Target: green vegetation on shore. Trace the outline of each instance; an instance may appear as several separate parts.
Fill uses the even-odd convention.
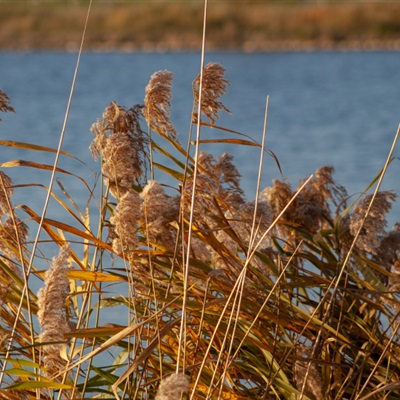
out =
[[[400,2],[360,3],[321,3],[264,2],[248,0],[237,2],[210,1],[208,10],[207,33],[207,49],[247,50],[312,49],[347,48],[400,48]],[[113,4],[102,2],[93,4],[84,48],[98,50],[199,50],[201,41],[203,4],[197,1],[177,2],[156,1],[124,3]],[[79,47],[82,29],[86,16],[88,2],[53,3],[31,2],[5,3],[1,5],[0,22],[0,48],[21,50],[40,49],[74,50]]]

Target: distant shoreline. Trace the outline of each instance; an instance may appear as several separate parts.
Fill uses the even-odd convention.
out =
[[[400,51],[400,39],[393,41],[347,41],[339,43],[331,42],[322,43],[318,42],[293,41],[275,42],[264,44],[245,43],[244,45],[232,48],[220,48],[208,42],[206,44],[206,51],[213,52],[229,52],[258,53],[267,52],[273,53],[286,52],[352,52],[375,51]],[[129,42],[116,44],[100,43],[92,43],[83,46],[83,52],[105,53],[110,52],[132,53],[135,52],[151,53],[186,52],[198,52],[202,49],[198,46],[188,47],[177,47],[168,43],[148,43],[142,47]],[[0,52],[49,52],[53,51],[66,52],[77,52],[80,48],[71,44],[64,46],[52,46],[48,47],[44,46],[37,47],[33,46],[0,47]]]
[[[400,50],[400,3],[354,3],[334,4],[274,5],[248,0],[233,6],[226,2],[209,5],[206,38],[207,51],[279,52],[284,51],[345,51]],[[149,52],[184,51],[197,51],[201,49],[202,27],[202,11],[201,2],[186,4],[154,2],[150,2],[131,5],[99,6],[92,8],[83,49],[90,51],[145,51]],[[52,6],[40,4],[34,5],[3,4],[0,16],[0,50],[19,51],[50,50],[76,51],[79,47],[87,9],[82,6]]]

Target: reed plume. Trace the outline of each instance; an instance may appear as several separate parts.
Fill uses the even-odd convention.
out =
[[[390,231],[381,239],[379,247],[377,249],[377,253],[374,259],[388,270],[397,261],[399,256],[400,240],[400,224],[396,223]]]
[[[245,247],[254,245],[259,242],[264,233],[269,227],[272,221],[271,219],[272,213],[270,206],[265,202],[259,202],[256,210],[254,201],[242,203],[236,208],[230,207],[224,216],[229,225],[223,229],[218,230],[216,237],[230,253],[230,257],[222,254],[227,252],[217,251],[213,253],[213,262],[216,268],[229,269],[233,270],[237,273],[241,270],[242,264],[235,259],[238,251]],[[264,262],[260,262],[256,257],[251,261],[262,273],[269,274],[269,271]],[[259,246],[265,248],[270,246],[271,238],[267,235]],[[256,213],[255,220],[254,219],[254,213]],[[255,223],[253,227],[253,220]]]
[[[225,69],[220,63],[212,62],[205,66],[203,70],[202,89],[201,103],[200,108],[202,113],[209,119],[211,124],[215,124],[215,122],[218,118],[219,111],[223,110],[230,113],[230,110],[218,99],[226,93],[229,81],[224,78]],[[201,74],[198,74],[192,84],[194,96],[194,105],[195,107],[199,105],[200,83]],[[197,124],[198,117],[197,113],[194,113],[194,120]]]
[[[10,209],[10,197],[13,193],[13,184],[11,178],[6,174],[2,171],[0,171],[0,214],[2,215],[6,214],[10,214],[11,210]]]
[[[158,391],[156,395],[155,400],[178,400],[181,398],[181,394],[189,390],[189,382],[187,378],[184,374],[172,374],[162,380],[159,386]]]
[[[196,218],[196,223],[200,226],[208,225],[208,226],[213,224],[214,207],[214,200],[219,194],[220,187],[217,181],[207,173],[199,173],[196,180],[196,194],[193,212]],[[191,208],[191,198],[193,187],[193,178],[191,175],[186,181],[183,188],[183,211],[186,218],[190,214]]]
[[[198,161],[199,171],[196,181],[196,193],[193,212],[195,217],[195,223],[197,227],[205,232],[209,232],[214,229],[219,230],[220,226],[221,216],[230,210],[236,210],[244,204],[243,192],[240,186],[240,175],[233,164],[231,155],[225,154],[216,160],[212,154],[201,151],[198,156]],[[203,240],[198,240],[195,236],[191,242],[191,250],[196,257],[205,262],[209,262],[213,257],[213,249]],[[183,196],[182,209],[184,217],[188,219],[191,209],[191,196],[193,188],[193,177],[189,176],[185,182],[183,188]],[[226,236],[224,239],[228,240]]]
[[[197,179],[196,193],[198,194],[196,201],[195,211],[201,213],[204,211],[211,212],[215,207],[214,202],[216,197],[226,203],[225,207],[239,208],[244,202],[244,195],[240,185],[240,175],[237,169],[232,162],[233,158],[232,155],[224,154],[216,160],[212,154],[201,151],[198,156],[199,173]],[[185,190],[191,193],[192,188],[192,177],[189,177],[185,186]],[[185,196],[186,199],[190,199],[190,196]]]
[[[179,198],[167,195],[160,184],[155,181],[149,181],[140,194],[143,201],[141,205],[142,219],[145,224],[144,234],[145,233],[148,241],[155,244],[159,243],[173,249],[176,238],[176,228],[173,228],[172,223],[179,220]]]
[[[91,130],[95,137],[90,147],[95,160],[100,156],[102,160],[102,172],[107,177],[110,191],[116,199],[120,198],[135,185],[139,185],[145,174],[145,170],[147,154],[146,146],[147,142],[144,133],[140,128],[139,113],[139,107],[137,106],[128,110],[112,101],[103,114],[103,119],[93,124]]]
[[[366,218],[364,222],[365,215],[369,207],[373,197],[372,195],[365,196],[363,200],[360,201],[354,209],[349,222],[349,230],[354,237],[361,228],[356,244],[357,249],[361,251],[365,251],[376,256],[382,240],[386,234],[386,227],[387,223],[386,219],[386,215],[390,210],[393,202],[397,196],[393,191],[382,191],[377,193],[377,194]]]
[[[139,220],[141,216],[141,210],[142,200],[138,193],[133,190],[130,190],[121,197],[114,211],[114,215],[110,218],[110,222],[113,226],[117,237],[114,238],[112,243],[114,251],[118,254],[122,254],[128,250],[133,250],[137,249],[139,242],[137,234]]]
[[[2,251],[5,256],[11,258],[20,256],[18,249],[19,245],[24,246],[26,243],[28,236],[28,228],[26,224],[22,221],[15,215],[12,217],[7,217],[4,222],[1,223],[0,228],[0,251]]]
[[[171,92],[173,74],[166,70],[158,71],[153,74],[146,88],[145,98],[144,101],[145,105],[142,111],[145,118],[149,126],[158,133],[171,139],[176,139],[177,133],[170,119],[170,111],[172,95]]]
[[[216,161],[214,168],[219,181],[224,189],[225,194],[225,199],[229,198],[229,202],[234,202],[240,204],[244,202],[244,193],[240,185],[241,176],[237,168],[233,162],[234,157],[228,153],[223,153]]]
[[[0,90],[0,112],[15,112],[14,108],[10,105],[10,99],[6,93],[4,91]],[[1,117],[0,120],[1,122]]]
[[[0,170],[0,243],[1,259],[18,277],[22,277],[22,273],[21,269],[12,259],[19,259],[21,255],[19,248],[25,246],[28,235],[28,227],[16,214],[10,198],[13,192],[12,181],[10,177]],[[0,291],[6,293],[9,288],[7,283],[10,278],[2,267],[0,270],[0,277],[2,277],[0,284]]]
[[[271,208],[273,214],[273,218],[276,218],[285,207],[289,203],[292,198],[294,193],[292,190],[290,183],[287,180],[277,179],[273,180],[273,184],[271,187],[267,187],[261,192],[260,197],[261,201],[267,202]],[[276,229],[277,233],[284,237],[289,237],[293,235],[292,231],[286,227],[286,225],[280,223],[276,225]],[[283,220],[290,220],[289,209],[288,209],[286,214],[283,216]]]
[[[60,250],[59,255],[53,259],[52,266],[46,272],[44,279],[45,286],[39,290],[37,294],[38,302],[38,312],[37,314],[41,330],[39,337],[39,342],[43,343],[44,365],[46,367],[48,375],[52,375],[65,365],[65,360],[61,358],[60,351],[65,341],[64,333],[69,330],[67,321],[66,310],[66,302],[69,291],[68,266],[68,259],[70,255],[70,250],[69,245],[64,245]]]
[[[314,234],[321,230],[329,227],[331,216],[330,203],[344,207],[347,196],[346,190],[340,185],[336,184],[332,177],[334,170],[332,166],[326,166],[318,169],[315,174],[315,178],[310,181],[299,194],[286,211],[276,229],[279,235],[289,239],[288,243],[296,246],[299,236],[298,232],[287,225],[288,224],[303,229]],[[296,191],[293,191],[289,182],[284,180],[273,180],[273,186],[264,189],[261,194],[261,199],[267,202],[271,207],[275,218],[285,207],[291,200]],[[301,180],[299,187],[304,183]]]

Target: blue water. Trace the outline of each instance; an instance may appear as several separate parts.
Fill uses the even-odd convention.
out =
[[[226,78],[232,83],[222,101],[232,111],[232,115],[221,114],[218,124],[246,134],[260,142],[262,135],[266,99],[269,95],[268,120],[266,146],[274,152],[278,158],[284,175],[296,186],[300,178],[307,177],[319,167],[327,164],[335,166],[337,181],[345,186],[350,194],[364,190],[384,164],[400,121],[400,52],[296,52],[292,53],[209,53],[205,61],[219,61],[226,69]],[[89,126],[101,116],[104,109],[112,99],[127,107],[143,102],[145,88],[152,73],[161,69],[167,69],[174,73],[172,120],[178,131],[181,142],[186,145],[192,105],[191,83],[199,71],[200,57],[199,53],[83,53],[62,150],[72,154],[84,162],[87,166],[63,156],[59,166],[92,182],[100,167],[93,160],[88,148],[92,139]],[[62,127],[77,57],[76,53],[39,52],[27,53],[4,53],[0,54],[0,86],[10,97],[17,114],[1,114],[0,138],[57,147]],[[215,144],[203,148],[218,155],[226,151],[232,153],[242,175],[242,185],[249,199],[254,198],[258,167],[259,149],[229,145]],[[0,163],[20,159],[52,163],[55,155],[1,147]],[[21,167],[6,170],[16,184],[35,183],[48,184],[49,174]],[[84,206],[89,193],[78,180],[60,176],[67,190],[76,201]],[[397,159],[390,166],[383,187],[400,193],[399,173],[400,165]],[[281,176],[273,158],[265,158],[262,187],[269,186],[272,180]],[[17,202],[28,202],[38,209],[46,192],[33,198],[32,193],[21,189],[16,195]],[[234,136],[215,130],[203,130],[203,139]],[[159,173],[156,177],[162,181],[166,178]]]

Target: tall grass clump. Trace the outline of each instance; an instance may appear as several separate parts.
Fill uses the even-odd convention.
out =
[[[88,189],[88,202],[80,206],[64,189],[62,197],[51,187],[32,184],[31,190],[48,192],[62,211],[55,220],[25,204],[13,205],[12,195],[19,187],[4,171],[0,171],[0,300],[0,325],[1,399],[282,399],[335,400],[398,399],[400,395],[399,268],[400,223],[388,230],[387,218],[397,194],[379,187],[392,157],[393,147],[373,186],[355,200],[334,178],[334,167],[324,165],[296,186],[279,176],[269,187],[258,190],[254,199],[249,202],[240,185],[240,172],[230,154],[215,155],[202,151],[201,129],[215,128],[210,132],[229,131],[234,137],[209,139],[205,142],[259,147],[261,161],[265,152],[277,159],[264,145],[217,124],[220,112],[230,112],[222,99],[229,86],[223,65],[215,62],[203,66],[193,82],[193,108],[187,145],[181,144],[179,135],[171,121],[173,73],[160,70],[151,75],[142,104],[127,107],[111,101],[91,128],[93,140],[90,149],[99,164],[100,179],[92,183],[75,176]],[[56,152],[45,146],[1,140],[0,144],[34,152]],[[4,162],[1,167],[25,166],[48,170],[46,165],[22,160]],[[0,111],[14,111],[7,95],[0,91]],[[29,239],[28,226],[41,230],[34,243]],[[60,177],[69,172],[54,166]]]

